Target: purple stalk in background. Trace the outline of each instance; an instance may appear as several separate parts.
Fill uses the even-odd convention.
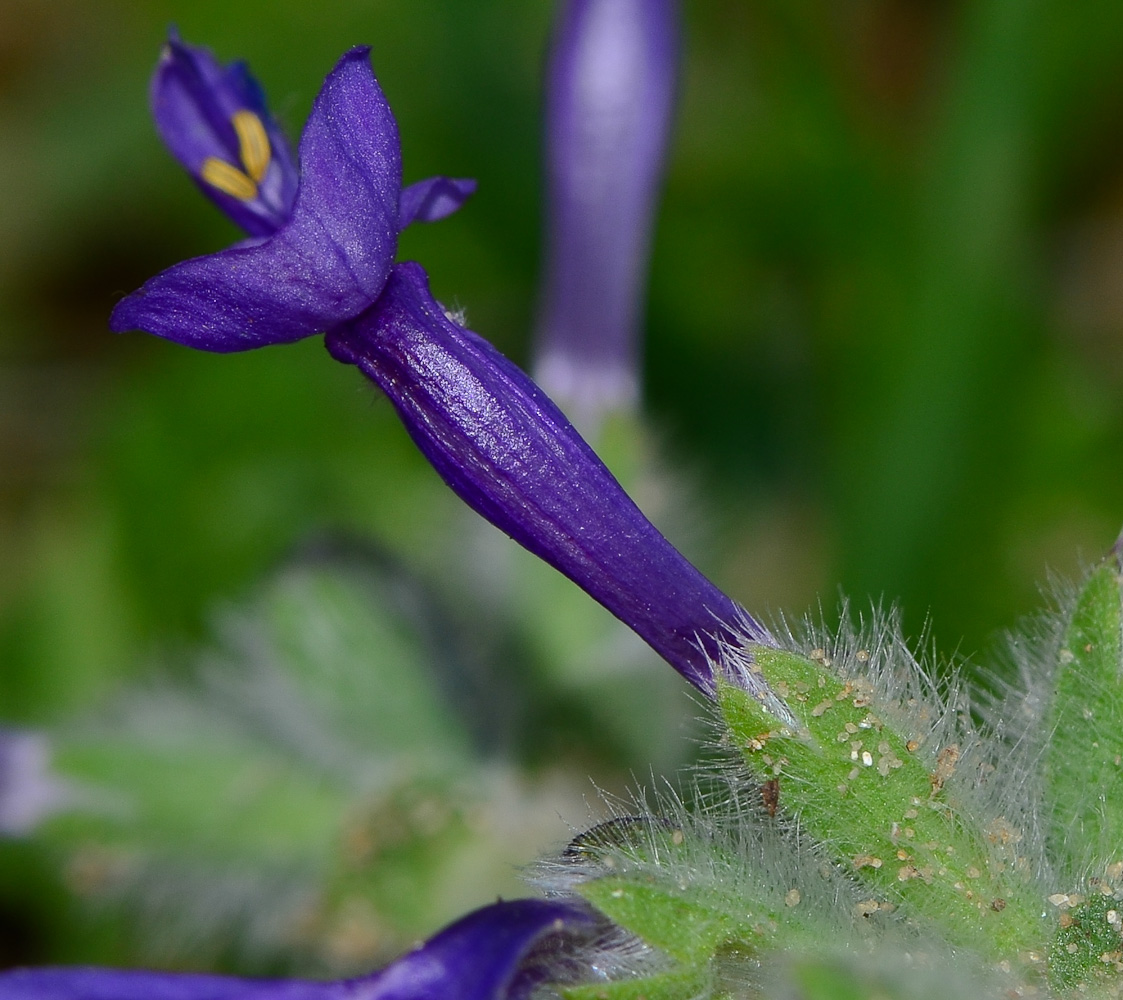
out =
[[[663,169],[674,104],[679,44],[676,0],[562,0],[548,74],[546,101],[546,153],[548,205],[544,282],[538,320],[534,374],[538,383],[572,412],[580,425],[595,426],[606,411],[632,407],[639,399],[639,335],[654,212]]]
[[[485,518],[570,578],[642,637],[689,681],[708,695],[714,693],[714,668],[724,646],[749,641],[773,643],[766,630],[701,574],[654,528],[555,405],[528,377],[481,338],[454,322],[430,294],[425,273],[417,263],[394,264],[398,232],[408,221],[437,219],[455,210],[472,190],[471,182],[436,178],[402,189],[398,127],[361,48],[344,55],[316,99],[300,143],[300,177],[290,213],[272,235],[175,265],[117,304],[110,322],[115,331],[138,328],[196,348],[226,352],[293,340],[326,330],[326,343],[335,359],[355,365],[388,395],[416,443],[453,490]],[[201,149],[245,175],[247,185],[227,193],[248,203],[259,196],[245,151],[222,145],[218,128],[200,132],[197,124],[241,104],[243,78],[208,74],[228,90],[218,97],[194,95],[208,113],[188,114],[182,103],[159,100],[194,64],[215,65],[213,56],[173,40],[157,71],[154,105],[171,149],[191,148],[196,163]],[[193,142],[178,141],[177,130],[188,130]]]
[[[493,904],[465,916],[416,949],[375,973],[349,980],[331,981],[241,979],[236,977],[86,968],[23,969],[0,973],[0,1000],[526,1000],[534,988],[545,982],[564,981],[572,971],[573,956],[603,930],[605,923],[581,903],[527,899]]]

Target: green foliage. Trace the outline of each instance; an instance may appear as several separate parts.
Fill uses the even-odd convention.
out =
[[[619,926],[664,958],[639,978],[660,995],[721,995],[725,986],[782,949],[813,947],[838,935],[834,910],[839,894],[849,899],[846,889],[830,873],[821,871],[812,855],[803,856],[748,824],[762,817],[750,805],[748,813],[734,817],[727,806],[701,806],[689,811],[671,797],[662,802],[652,818],[622,815],[596,827],[571,844],[563,859],[542,869],[549,884],[574,890]]]
[[[874,954],[844,953],[828,948],[789,955],[778,973],[769,979],[759,996],[774,1000],[944,1000],[948,997],[972,998],[1002,996],[1004,985],[1008,995],[1016,995],[1014,984],[1002,975],[981,975],[965,963],[946,956],[929,956],[912,962],[904,952],[895,954],[890,950]]]
[[[1073,875],[1094,860],[1104,863],[1123,859],[1123,722],[1123,629],[1118,558],[1112,555],[1091,572],[1078,593],[1057,650],[1052,695],[1042,723],[1050,737],[1043,752],[1042,769],[1048,807],[1047,820],[1051,846],[1061,867]]]
[[[948,782],[959,765],[959,744],[926,745],[922,713],[937,711],[936,706],[916,706],[913,720],[907,719],[908,706],[888,700],[869,677],[851,672],[853,664],[829,670],[830,659],[820,651],[819,662],[800,655],[757,647],[750,650],[754,669],[797,719],[793,727],[745,691],[723,683],[717,698],[733,745],[743,753],[751,771],[763,782],[771,782],[781,807],[797,817],[811,836],[823,843],[833,859],[880,898],[942,925],[951,942],[994,949],[996,957],[1012,957],[1039,942],[1039,905],[1033,885],[1013,851],[1002,857],[989,824],[950,794]]]
[[[472,712],[479,695],[430,594],[398,566],[359,550],[346,559],[310,559],[281,573],[246,606],[228,610],[218,624],[219,644],[196,657],[190,677],[125,691],[108,706],[75,717],[52,732],[53,768],[69,792],[63,807],[37,830],[36,841],[62,869],[66,885],[79,901],[130,916],[140,960],[178,963],[202,955],[232,958],[255,969],[289,968],[338,973],[362,970],[392,956],[437,925],[493,898],[497,888],[517,892],[511,859],[529,858],[567,795],[565,787],[538,791],[483,755]]]
[[[1115,832],[1121,625],[1119,569],[1114,556],[1094,568],[1061,609],[1014,645],[1023,657],[1024,684],[977,717],[956,681],[937,688],[888,618],[833,636],[815,628],[783,649],[755,646],[727,649],[723,676],[767,685],[767,696],[754,696],[732,680],[719,680],[715,710],[718,758],[704,766],[684,798],[666,793],[650,806],[641,795],[535,872],[545,888],[583,896],[623,934],[608,981],[565,988],[570,1000],[746,996],[801,1000],[927,1000],[939,997],[997,997],[1033,988],[1054,997],[1114,995],[1123,961],[1123,865]],[[484,762],[471,721],[470,674],[424,591],[392,564],[367,557],[352,563],[312,562],[281,573],[249,608],[225,616],[216,651],[198,659],[195,683],[163,683],[55,733],[55,767],[68,783],[72,799],[38,832],[38,842],[63,862],[69,887],[80,897],[141,915],[162,933],[148,936],[148,954],[174,961],[184,947],[238,949],[252,961],[336,971],[365,968],[487,894],[487,877],[467,878],[509,857],[514,839],[495,836],[543,804],[480,776]],[[956,970],[947,983],[935,971],[947,962]],[[494,811],[495,823],[481,828],[478,816]]]
[[[682,998],[702,995],[707,987],[706,981],[696,974],[677,972],[649,976],[641,979],[623,980],[599,984],[573,987],[561,991],[566,1000],[678,1000]]]
[[[666,878],[661,884],[652,880],[625,877],[603,877],[582,886],[581,894],[618,925],[630,931],[679,962],[696,965],[709,959],[721,945],[732,940],[745,945],[770,938],[769,925],[775,923],[775,913],[753,911],[749,900],[740,900],[738,909],[720,907],[720,901],[703,892],[679,887]]]
[[[1075,893],[1058,895],[1051,900],[1061,912],[1061,926],[1050,947],[1048,957],[1050,976],[1060,986],[1086,992],[1090,986],[1095,992],[1118,996],[1119,975],[1123,970],[1123,920],[1120,916],[1120,907],[1123,894],[1117,881],[1114,886],[1097,879],[1088,898]]]

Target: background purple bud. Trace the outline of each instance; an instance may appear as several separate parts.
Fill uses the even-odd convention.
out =
[[[678,46],[678,27],[674,0],[572,0],[562,4],[548,77],[546,153],[549,197],[544,282],[537,329],[536,380],[554,397],[594,419],[601,410],[632,405],[639,395],[637,330],[641,317],[654,205],[663,165],[674,100]]]

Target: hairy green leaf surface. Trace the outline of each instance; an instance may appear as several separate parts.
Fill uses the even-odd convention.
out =
[[[925,747],[919,724],[910,726],[907,706],[888,704],[871,681],[861,676],[841,677],[820,662],[790,652],[755,648],[755,667],[792,712],[797,726],[788,725],[742,689],[723,684],[718,701],[731,738],[753,773],[768,784],[771,808],[797,817],[801,827],[822,844],[836,863],[873,892],[872,908],[906,906],[908,914],[941,924],[949,940],[1006,957],[1034,948],[1041,940],[1040,906],[1028,878],[1028,865],[1017,856],[1017,837],[1008,835],[1003,817],[985,819],[967,814],[947,790],[959,764],[961,751],[957,743]]]

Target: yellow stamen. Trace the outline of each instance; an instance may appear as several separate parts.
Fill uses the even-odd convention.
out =
[[[214,157],[208,157],[203,163],[200,173],[203,180],[220,191],[243,201],[253,200],[257,195],[257,187],[253,180],[240,170],[226,162]]]
[[[233,115],[231,122],[238,137],[240,156],[246,172],[253,181],[260,182],[264,177],[270,163],[271,151],[269,139],[263,124],[259,117],[251,111],[241,110]]]

